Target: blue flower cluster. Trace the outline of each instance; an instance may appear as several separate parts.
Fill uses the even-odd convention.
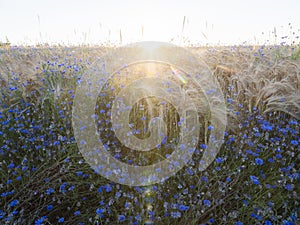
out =
[[[13,73],[8,83],[2,87],[0,103],[0,199],[0,224],[112,224],[179,224],[222,224],[277,224],[294,225],[299,224],[300,184],[300,169],[299,165],[300,153],[300,121],[287,113],[281,112],[262,113],[258,107],[249,108],[246,102],[239,102],[234,85],[224,89],[228,97],[227,102],[229,111],[233,116],[234,125],[225,132],[224,143],[214,162],[204,172],[198,169],[204,152],[208,150],[208,140],[201,137],[193,156],[187,165],[175,175],[164,182],[146,187],[129,187],[106,180],[91,169],[79,152],[75,141],[71,122],[73,101],[76,85],[79,85],[84,69],[91,66],[91,56],[99,54],[103,49],[87,48],[88,53],[79,58],[70,52],[79,50],[75,49],[49,49],[49,55],[36,66],[36,77],[30,81],[22,81],[22,74]],[[105,139],[105,146],[120,159],[125,150],[111,133],[110,110],[112,106],[110,97],[102,93],[99,112],[101,138]],[[217,128],[208,124],[204,124],[207,134]],[[34,57],[40,50],[31,49],[29,57]],[[165,137],[161,146],[173,144]],[[24,55],[24,49],[15,49],[16,54]],[[263,50],[258,50],[258,55],[265,57]],[[140,135],[141,131],[136,129],[132,135]],[[134,164],[136,159],[128,158],[129,163]],[[140,121],[145,122],[147,118],[142,116]],[[182,145],[180,149],[184,150],[186,146]],[[58,57],[54,55],[62,51]]]

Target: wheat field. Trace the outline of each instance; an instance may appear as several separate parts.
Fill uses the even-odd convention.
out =
[[[218,80],[226,101],[228,122],[223,144],[217,158],[205,171],[197,171],[197,163],[206,147],[202,142],[196,150],[194,158],[188,165],[174,176],[163,183],[142,187],[127,187],[107,180],[96,174],[84,160],[77,147],[74,137],[71,121],[73,100],[77,82],[94,61],[99,59],[116,47],[94,46],[64,47],[66,46],[4,47],[0,48],[0,79],[1,83],[0,116],[0,224],[7,224],[191,224],[300,224],[300,60],[300,45],[283,45],[248,46],[244,45],[230,46],[185,47],[206,64]],[[106,141],[114,141],[112,134],[107,132]],[[144,103],[145,107],[154,106],[157,102]],[[170,119],[178,122],[178,118],[172,114]],[[111,125],[107,124],[102,126],[108,129]],[[209,123],[204,125],[205,130],[209,127]],[[103,121],[108,118],[104,114]]]

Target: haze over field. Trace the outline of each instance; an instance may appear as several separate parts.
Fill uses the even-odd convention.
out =
[[[187,1],[172,0],[160,1],[156,0],[148,1],[129,0],[125,1],[116,0],[106,1],[87,0],[87,1],[72,0],[58,1],[60,0],[42,1],[33,0],[25,1],[18,0],[8,1],[0,0],[0,17],[1,24],[0,35],[0,42],[5,42],[7,38],[13,44],[36,44],[40,43],[57,44],[88,44],[115,43],[120,44],[120,38],[123,44],[142,40],[165,41],[172,41],[178,44],[182,42],[185,36],[191,43],[200,44],[240,44],[246,42],[250,44],[280,43],[282,37],[289,35],[293,37],[293,32],[298,33],[299,29],[300,13],[299,15],[300,2],[296,0],[274,1],[269,0],[263,1],[256,0],[250,1],[239,1],[235,0],[223,1],[219,0],[205,1],[185,0]],[[286,38],[289,43],[294,40]]]

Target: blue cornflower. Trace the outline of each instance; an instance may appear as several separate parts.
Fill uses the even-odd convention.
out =
[[[231,182],[233,180],[229,177],[227,177],[226,180],[227,182]]]
[[[271,131],[273,130],[273,126],[268,123],[265,123],[261,125],[262,130]]]
[[[270,163],[274,163],[275,162],[273,158],[268,158],[268,162]]]
[[[260,184],[259,179],[258,177],[251,175],[250,178],[253,183],[253,184],[257,185]]]
[[[74,212],[74,215],[77,216],[81,214],[82,213],[78,210]]]
[[[205,176],[203,176],[201,177],[202,181],[203,181],[207,183],[208,182],[208,178]]]
[[[231,104],[232,102],[233,104],[233,99],[229,98],[227,99],[227,103]]]
[[[261,220],[263,218],[259,215],[254,213],[251,213],[250,216],[258,220]]]
[[[46,194],[49,195],[52,193],[54,193],[54,189],[52,188],[50,188],[46,190]]]
[[[189,209],[189,206],[186,206],[182,204],[179,206],[179,210],[181,211],[185,211]]]
[[[104,209],[103,208],[99,208],[97,209],[96,210],[96,214],[100,216],[102,219],[104,216],[103,212],[104,214]]]
[[[79,172],[76,172],[77,177],[78,176],[82,176],[83,172],[81,171],[77,171]]]
[[[211,205],[211,204],[210,200],[205,199],[204,201],[203,199],[203,204],[206,206],[210,207]]]
[[[53,204],[52,206],[51,204],[47,206],[47,210],[49,211],[53,209]]]
[[[102,193],[103,189],[103,186],[100,186],[97,191],[99,192],[97,193]]]
[[[270,201],[269,200],[268,205],[269,207],[273,207],[274,205],[274,203]]]
[[[60,186],[60,190],[64,189],[67,185],[67,183],[65,182],[61,185]]]
[[[184,151],[185,147],[186,147],[184,143],[180,145],[180,150],[183,151]]]
[[[3,218],[6,213],[2,210],[0,210],[0,219],[4,219]]]
[[[118,219],[120,222],[124,222],[126,218],[124,215],[120,215],[119,214]]]
[[[7,167],[9,168],[7,169],[11,169],[15,167],[15,164],[14,163],[10,163]]]
[[[35,221],[35,225],[42,225],[44,221],[47,217],[46,216],[42,216],[42,217]]]
[[[285,187],[286,190],[291,191],[293,190],[293,185],[291,184],[286,184]]]
[[[112,185],[106,185],[106,192],[111,192],[112,190]]]
[[[202,149],[206,149],[207,147],[208,146],[204,144],[200,144],[200,148]]]
[[[221,163],[225,160],[223,158],[219,157],[217,158],[216,159],[217,164],[218,163]]]
[[[293,145],[298,145],[300,143],[296,140],[291,140],[290,144],[291,143]]]
[[[139,214],[134,217],[136,219],[134,220],[141,221],[142,219],[142,218]]]
[[[60,141],[54,141],[53,145],[56,146],[60,145]]]
[[[177,211],[178,212],[171,212],[171,217],[174,218],[180,218],[181,216],[181,212]]]
[[[14,200],[8,204],[10,205],[8,206],[12,207],[16,206],[19,202],[19,201],[15,199],[16,200]]]
[[[255,160],[256,164],[260,166],[264,164],[264,161],[260,158],[256,158]]]
[[[63,223],[65,219],[63,218],[65,217],[62,217],[58,219],[58,223]]]
[[[118,191],[115,195],[116,198],[120,198],[121,197],[121,193],[119,192]]]
[[[269,220],[265,220],[265,225],[272,225],[272,222]]]
[[[189,175],[194,175],[194,173],[192,169],[188,168],[186,169]]]

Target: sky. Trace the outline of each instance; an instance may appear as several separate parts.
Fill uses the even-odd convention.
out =
[[[288,36],[290,41],[295,38],[300,32],[300,0],[250,0],[245,1],[231,0],[143,0],[53,0],[0,0],[0,42],[5,42],[6,38],[14,45],[32,45],[41,43],[70,45],[83,44],[102,44],[108,43],[125,44],[145,40],[171,42],[179,44],[185,43],[198,44],[240,44],[244,43],[253,44],[280,43],[283,36]],[[278,38],[275,38],[275,29]]]

